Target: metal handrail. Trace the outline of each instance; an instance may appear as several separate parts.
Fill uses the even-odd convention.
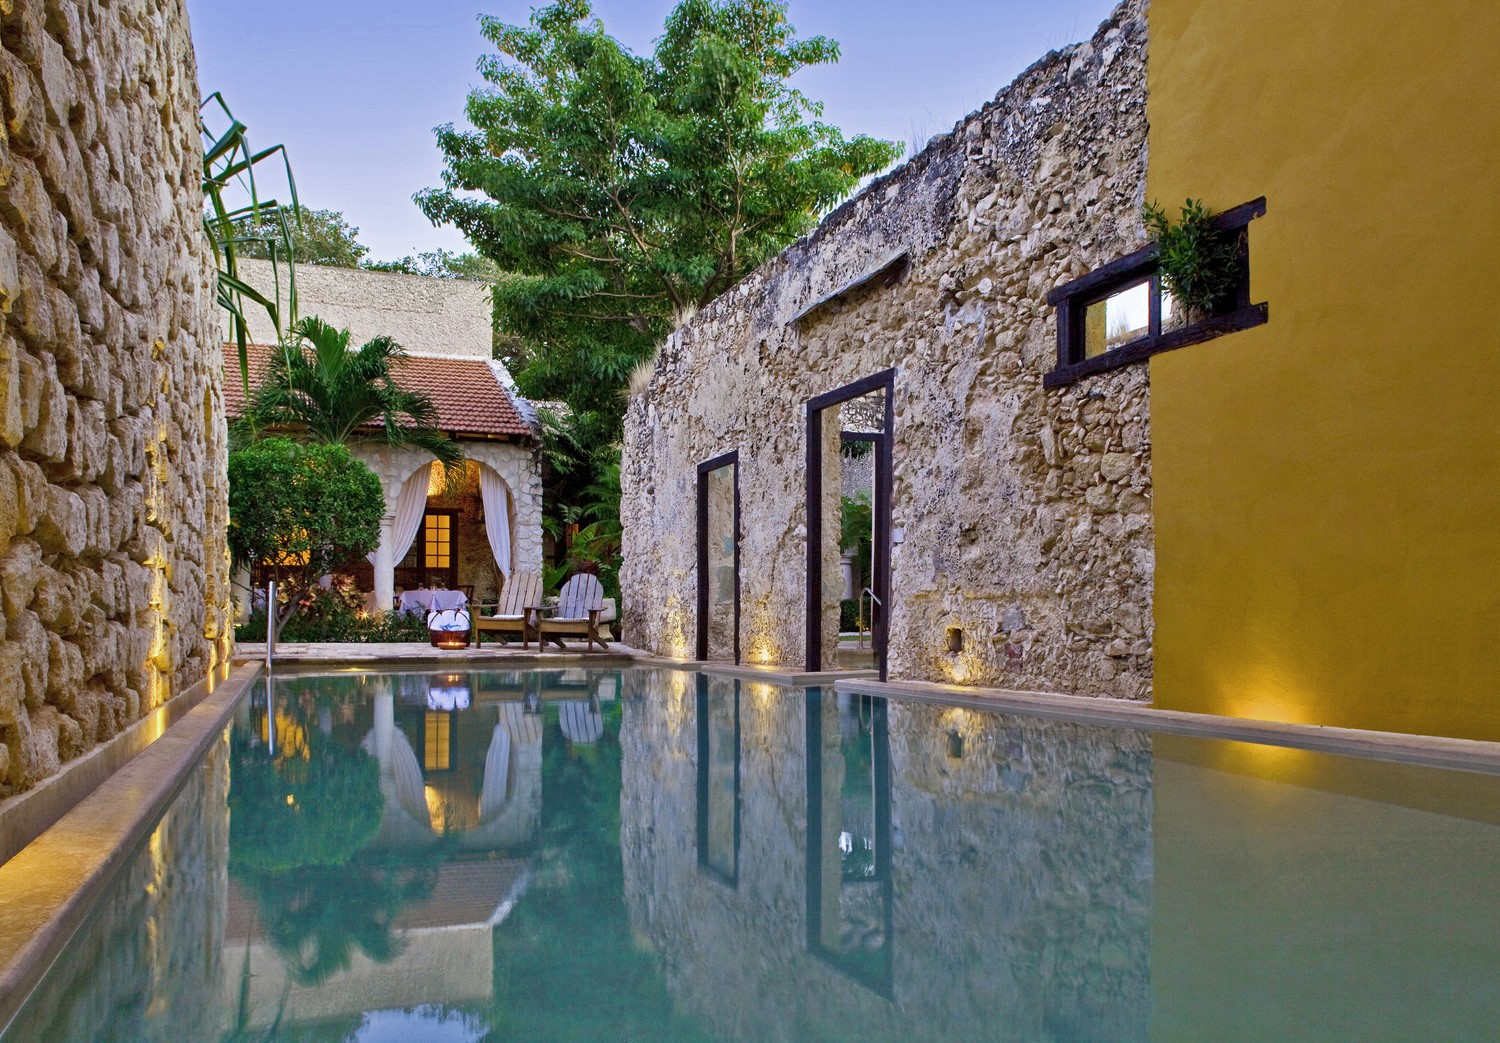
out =
[[[266,654],[265,663],[268,672],[272,669],[276,632],[276,584],[274,579],[268,581],[267,588],[266,640]]]
[[[883,601],[876,595],[871,587],[866,587],[859,593],[858,606],[859,649],[863,650],[865,646],[864,639],[866,633],[865,598],[867,594],[873,605],[880,605],[883,609]]]

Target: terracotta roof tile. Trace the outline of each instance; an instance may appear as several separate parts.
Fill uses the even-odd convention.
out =
[[[393,370],[402,387],[428,395],[436,406],[440,428],[455,435],[532,439],[533,432],[485,359],[475,358],[445,358],[410,356],[397,362]],[[239,417],[245,409],[245,397],[239,369],[237,347],[231,343],[224,346],[225,371],[224,396],[226,416]],[[271,347],[251,344],[248,354],[250,382],[252,389],[262,380],[268,366]]]

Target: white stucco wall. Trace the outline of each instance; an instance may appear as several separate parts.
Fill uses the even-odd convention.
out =
[[[296,269],[298,316],[317,316],[332,325],[350,330],[356,345],[382,333],[391,336],[411,354],[488,358],[492,355],[491,308],[486,284],[468,281],[301,264]],[[273,285],[272,265],[267,261],[245,260],[240,262],[244,280],[267,294]],[[264,311],[247,310],[253,341],[274,345],[277,335]],[[285,266],[281,270],[283,301],[286,297]]]

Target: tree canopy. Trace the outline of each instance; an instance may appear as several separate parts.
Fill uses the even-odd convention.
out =
[[[797,70],[837,60],[838,44],[824,37],[797,38],[780,0],[682,0],[669,16],[653,55],[634,56],[606,32],[586,0],[562,0],[533,13],[528,27],[482,18],[482,34],[500,52],[479,62],[487,86],[471,93],[465,110],[473,132],[442,126],[437,139],[445,160],[444,186],[418,193],[418,205],[435,222],[453,224],[504,273],[494,285],[495,312],[506,329],[528,342],[515,375],[526,395],[567,400],[579,420],[607,436],[617,434],[628,376],[671,329],[814,225],[816,217],[897,156],[898,146],[861,135],[850,139],[820,119],[822,108],[787,83]]]
[[[363,262],[362,267],[368,270],[400,273],[481,282],[494,282],[501,274],[492,260],[473,252],[460,253],[440,248],[433,251],[426,251],[392,260]]]
[[[299,204],[294,208],[288,207],[287,221],[293,258],[296,263],[351,268],[360,267],[369,249],[358,241],[359,229],[348,222],[342,212],[329,209],[313,209]],[[240,244],[240,256],[267,258],[270,250],[265,242],[252,239]]]
[[[227,540],[235,565],[270,564],[303,589],[348,561],[363,557],[378,545],[385,501],[378,477],[340,444],[300,444],[285,438],[267,438],[231,452],[228,461],[230,523]]]

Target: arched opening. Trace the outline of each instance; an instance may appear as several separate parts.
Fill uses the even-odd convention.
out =
[[[464,465],[462,478],[450,482],[440,467],[429,466],[422,516],[402,557],[395,562],[395,591],[425,588],[461,589],[470,599],[488,600],[496,597],[513,568],[513,549],[516,543],[514,496],[504,478],[488,466],[470,459]],[[393,552],[401,551],[399,531]],[[398,528],[401,521],[401,504],[397,507]]]

